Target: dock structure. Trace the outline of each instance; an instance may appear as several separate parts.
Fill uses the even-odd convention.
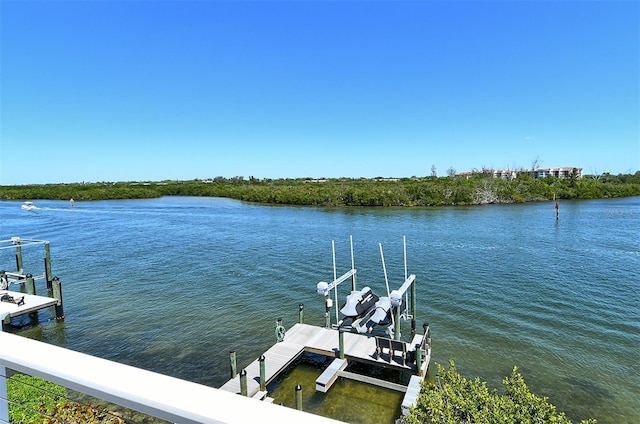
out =
[[[286,332],[279,319],[276,326],[277,343],[238,374],[235,362],[235,351],[231,352],[231,371],[230,380],[222,386],[223,390],[263,400],[274,401],[268,397],[267,385],[305,352],[323,355],[334,360],[316,379],[316,391],[326,393],[340,377],[405,393],[401,406],[402,415],[406,415],[416,402],[431,359],[431,334],[427,323],[423,324],[424,334],[416,333],[416,276],[407,272],[406,241],[404,237],[404,280],[398,289],[390,290],[382,247],[379,243],[387,292],[387,297],[376,296],[369,286],[357,291],[352,239],[350,236],[351,254],[351,269],[338,278],[335,256],[335,245],[332,241],[333,261],[333,282],[320,281],[316,286],[316,292],[323,297],[325,308],[325,327],[304,324],[303,303],[299,308],[299,322]],[[404,377],[411,376],[407,384],[394,383],[362,373],[353,372],[348,368],[351,363],[359,363],[372,368],[383,368],[396,371]],[[347,302],[338,309],[338,286],[345,281],[351,281],[351,294],[347,296]],[[401,320],[411,321],[410,343],[401,340]],[[299,386],[296,386],[296,408],[302,408],[302,402],[298,400]],[[335,308],[335,323],[332,323],[331,308]]]
[[[15,291],[1,290],[0,295],[0,319],[3,325],[9,324],[12,318],[31,313],[36,312],[42,309],[57,305],[59,301],[55,298],[33,295]]]
[[[411,343],[405,343],[405,349],[400,353],[395,354],[392,350],[379,351],[378,344],[380,337],[349,332],[342,332],[336,329],[297,323],[287,331],[283,340],[273,345],[261,357],[246,367],[246,396],[269,400],[265,387],[305,352],[310,352],[336,358],[332,364],[321,374],[316,382],[316,389],[322,392],[327,392],[338,377],[352,379],[398,391],[415,393],[416,384],[422,381],[426,375],[431,355],[430,334],[427,330],[424,335],[416,335]],[[416,378],[411,380],[414,385],[406,386],[351,372],[345,371],[346,366],[352,362],[360,362],[375,367],[382,367],[414,374]],[[241,394],[243,389],[240,374],[236,375],[219,388],[234,393]],[[261,373],[261,361],[264,369]],[[342,353],[339,345],[343,346]],[[420,369],[416,364],[420,362]],[[416,355],[417,350],[422,351]],[[421,359],[416,361],[416,356]]]
[[[55,306],[55,319],[64,319],[64,311],[62,299],[62,285],[58,277],[54,277],[51,271],[50,246],[48,241],[24,239],[14,237],[8,240],[0,240],[0,250],[13,249],[15,253],[16,272],[0,269],[0,321],[3,328],[11,323],[12,318],[27,314],[36,317],[39,310]],[[23,248],[40,244],[44,249],[44,269],[41,274],[35,275],[25,272],[23,258]],[[36,295],[36,280],[46,280],[46,286],[47,296]],[[19,290],[12,290],[11,285],[17,285]]]

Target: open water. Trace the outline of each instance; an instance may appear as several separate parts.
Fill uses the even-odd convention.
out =
[[[350,269],[349,235],[353,236],[359,288],[367,284],[380,294],[387,292],[378,243],[382,243],[390,285],[397,288],[404,279],[403,236],[407,239],[408,272],[417,276],[418,326],[425,320],[432,328],[434,361],[445,365],[452,359],[463,376],[483,378],[496,389],[516,364],[533,393],[546,397],[572,419],[595,418],[601,423],[640,423],[640,198],[560,202],[560,219],[556,221],[553,203],[408,209],[328,209],[264,206],[217,198],[167,197],[150,200],[81,202],[37,201],[38,211],[21,211],[19,202],[0,202],[0,239],[18,237],[51,241],[52,272],[62,280],[66,320],[57,323],[47,311],[40,314],[41,325],[20,328],[21,334],[98,356],[219,388],[229,376],[228,350],[237,350],[239,368],[248,364],[274,343],[275,320],[282,316],[285,326],[292,326],[297,320],[299,302],[305,304],[305,323],[324,325],[323,300],[315,292],[316,283],[333,279],[332,239],[335,243],[338,276]],[[23,248],[26,272],[42,273],[42,247]],[[336,390],[353,405],[368,397],[366,388],[344,382]],[[352,422],[380,422],[380,415],[341,416],[336,412],[319,411]],[[14,251],[0,249],[0,268],[15,270]],[[297,381],[290,375],[291,394]],[[437,369],[432,362],[429,379]],[[341,286],[343,298],[349,288]]]

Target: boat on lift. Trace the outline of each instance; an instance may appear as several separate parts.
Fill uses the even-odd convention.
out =
[[[415,328],[415,316],[413,312],[415,308],[415,275],[408,275],[406,260],[406,239],[403,239],[404,245],[405,280],[398,289],[391,291],[389,285],[384,257],[381,244],[379,244],[386,286],[387,296],[381,297],[375,294],[369,286],[365,286],[360,290],[356,290],[355,285],[356,270],[354,266],[353,253],[353,243],[350,236],[351,245],[352,263],[351,270],[339,277],[336,276],[335,257],[335,248],[332,242],[334,261],[334,279],[331,283],[322,281],[317,284],[316,289],[317,293],[325,298],[325,318],[327,328],[331,325],[330,312],[335,302],[337,306],[338,299],[337,286],[350,278],[352,285],[351,291],[340,309],[335,308],[335,328],[342,328],[362,334],[373,334],[383,331],[389,338],[394,338],[394,334],[399,332],[399,319],[412,320],[412,328]],[[411,299],[411,311],[408,310],[408,296],[407,289],[412,288]],[[334,299],[331,299],[331,291],[334,291]],[[407,300],[403,299],[407,295]]]
[[[36,205],[29,201],[25,201],[21,206],[21,209],[24,210],[35,210],[39,208]]]
[[[340,310],[345,319],[350,319],[354,320],[363,317],[368,314],[381,298],[374,293],[370,287],[366,286],[359,290],[352,291],[346,298],[346,302]]]

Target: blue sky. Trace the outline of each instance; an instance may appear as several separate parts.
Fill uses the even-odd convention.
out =
[[[405,177],[430,175],[432,165],[443,176],[450,167],[460,172],[478,168],[528,168],[536,158],[543,167],[576,166],[588,173],[625,173],[640,170],[640,3],[636,1],[192,1],[145,0],[62,1],[1,0],[0,5],[0,185],[70,182],[135,181],[245,176],[260,178],[335,177]]]

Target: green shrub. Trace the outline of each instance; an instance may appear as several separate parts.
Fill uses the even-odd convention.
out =
[[[502,395],[495,390],[489,390],[486,383],[477,378],[473,380],[466,379],[457,372],[452,360],[447,369],[437,363],[438,372],[435,382],[423,382],[423,387],[416,404],[405,418],[405,422],[413,424],[432,423],[460,424],[465,423],[495,423],[508,424],[547,423],[568,424],[572,423],[563,413],[556,411],[556,407],[548,402],[547,398],[542,398],[530,392],[524,380],[515,366],[510,376],[503,380],[505,390]],[[595,424],[595,420],[582,421],[583,424]]]
[[[57,402],[64,401],[67,395],[67,390],[63,387],[36,377],[22,374],[15,374],[7,380],[7,394],[11,402],[9,405],[9,416],[11,423],[40,423],[42,419],[42,412],[52,412]]]

